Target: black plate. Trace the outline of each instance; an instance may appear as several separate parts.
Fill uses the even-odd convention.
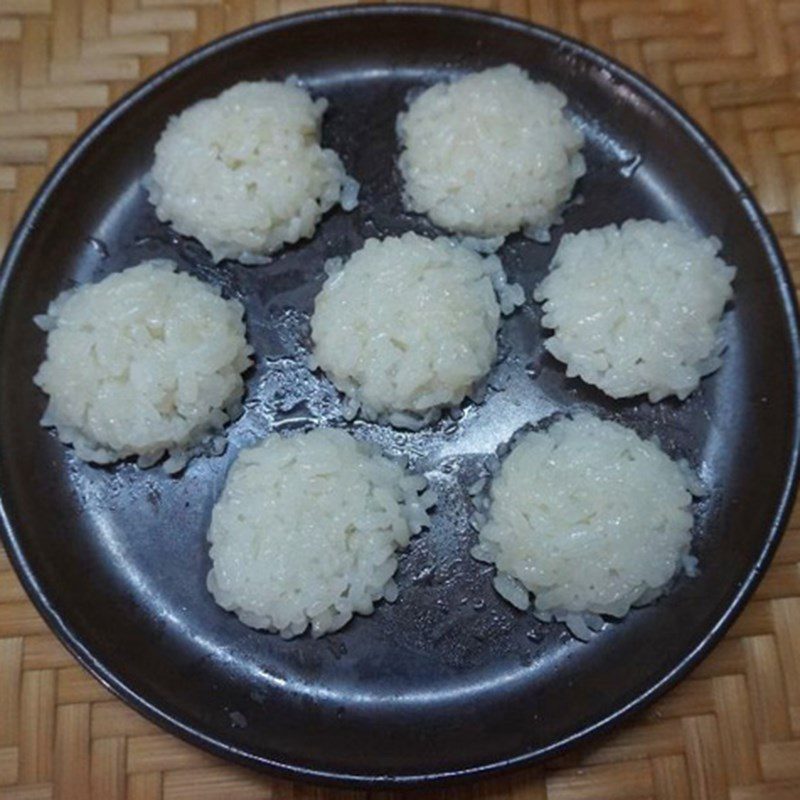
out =
[[[400,784],[484,772],[540,759],[605,727],[655,698],[696,663],[729,625],[767,566],[790,508],[797,466],[797,319],[789,277],[767,224],[741,180],[699,130],[651,86],[604,56],[554,33],[500,17],[434,7],[364,7],[321,11],[269,22],[216,42],[168,68],[121,101],[87,133],[54,172],[28,212],[9,250],[2,274],[0,340],[0,474],[6,545],[28,591],[49,623],[76,656],[108,686],[146,715],[198,745],[247,764],[321,780]],[[400,600],[318,642],[305,637],[290,642],[248,629],[215,606],[203,583],[209,565],[205,537],[210,511],[235,453],[276,427],[302,427],[314,422],[341,425],[338,399],[324,379],[306,373],[298,356],[326,257],[349,253],[370,235],[435,230],[402,210],[395,167],[394,120],[410,90],[457,74],[509,61],[564,90],[587,138],[588,173],[579,186],[584,202],[571,207],[549,246],[513,236],[500,253],[510,274],[531,292],[563,232],[645,216],[683,220],[724,241],[724,259],[738,266],[735,305],[725,322],[729,347],[722,369],[685,403],[614,402],[572,379],[543,351],[538,308],[531,304],[502,324],[502,361],[493,375],[486,403],[420,434],[401,434],[372,425],[354,424],[357,434],[411,455],[413,466],[426,472],[442,498],[431,531],[414,541],[399,567]],[[702,575],[680,579],[668,597],[607,629],[588,645],[572,640],[561,625],[543,625],[500,600],[490,586],[491,570],[470,560],[467,492],[487,454],[525,423],[583,407],[660,437],[670,454],[689,458],[713,492],[698,508],[695,545]],[[46,400],[31,382],[46,341],[30,320],[61,290],[154,256],[170,257],[244,302],[259,364],[249,377],[245,416],[231,427],[227,455],[194,461],[179,479],[125,464],[104,470],[81,463],[38,423]],[[266,267],[214,266],[196,243],[178,238],[156,220],[141,185],[157,138],[169,115],[240,80],[293,75],[330,101],[323,134],[364,188],[357,212],[329,214],[312,240],[288,249]]]

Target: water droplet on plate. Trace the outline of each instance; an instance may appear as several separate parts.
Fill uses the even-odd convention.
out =
[[[642,163],[642,157],[639,155],[624,161],[619,170],[619,171],[622,176],[626,178],[631,178]]]
[[[93,237],[88,237],[86,241],[93,250],[99,254],[102,259],[108,258],[109,252],[107,245],[100,239]]]

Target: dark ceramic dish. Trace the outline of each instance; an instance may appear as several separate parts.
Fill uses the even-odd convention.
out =
[[[218,41],[171,66],[122,100],[81,139],[51,176],[22,221],[2,268],[0,331],[0,476],[5,544],[31,597],[59,637],[98,678],[142,713],[189,741],[242,763],[305,778],[355,784],[404,784],[484,773],[544,758],[607,727],[653,700],[707,653],[734,618],[768,565],[791,506],[797,463],[797,319],[789,277],[765,219],[730,164],[689,120],[646,82],[598,53],[552,32],[491,15],[433,7],[385,6],[326,10],[268,22]],[[564,91],[587,136],[588,173],[578,188],[585,202],[572,206],[548,246],[513,235],[500,253],[509,273],[531,293],[563,233],[635,217],[678,218],[724,241],[723,258],[738,266],[735,304],[725,321],[728,348],[723,367],[684,403],[614,402],[573,379],[543,351],[538,308],[530,303],[502,324],[500,363],[482,406],[466,405],[464,417],[412,435],[356,423],[356,434],[410,454],[413,466],[426,472],[442,499],[431,531],[415,540],[401,561],[399,601],[318,642],[305,637],[290,642],[250,630],[215,605],[203,584],[209,565],[205,536],[211,509],[233,456],[273,428],[303,427],[321,421],[342,426],[338,399],[325,380],[305,372],[299,353],[326,257],[348,254],[370,235],[433,230],[423,219],[402,213],[396,170],[395,118],[410,90],[457,74],[513,61]],[[487,455],[524,423],[582,407],[659,437],[670,454],[689,458],[712,491],[697,507],[695,545],[702,574],[678,580],[669,595],[584,644],[506,605],[490,588],[491,570],[470,560],[467,492]],[[195,460],[178,479],[127,463],[106,469],[85,465],[38,424],[46,399],[31,383],[46,342],[31,320],[62,290],[154,256],[167,256],[243,301],[259,363],[249,375],[245,415],[230,428],[230,445],[225,456]],[[240,80],[293,75],[331,101],[323,135],[363,186],[359,209],[329,214],[312,240],[290,248],[265,267],[213,266],[198,244],[175,237],[156,220],[142,187],[157,137],[171,114]]]

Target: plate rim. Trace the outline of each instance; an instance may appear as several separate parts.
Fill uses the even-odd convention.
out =
[[[617,725],[665,694],[705,657],[729,629],[764,576],[787,525],[797,492],[800,466],[800,314],[792,276],[772,227],[749,187],[709,134],[681,107],[646,78],[591,45],[543,25],[489,11],[436,4],[402,2],[334,6],[283,15],[243,27],[196,48],[133,87],[106,109],[71,145],[39,187],[16,226],[0,265],[0,305],[4,302],[8,285],[25,243],[54,191],[83,153],[114,122],[174,75],[189,70],[207,57],[264,34],[333,18],[412,16],[456,18],[532,35],[555,45],[566,45],[579,57],[619,75],[681,127],[702,150],[738,196],[773,269],[782,302],[792,356],[789,367],[792,384],[789,463],[778,502],[758,557],[717,621],[675,667],[629,702],[597,721],[549,745],[503,759],[452,770],[398,775],[334,772],[246,752],[192,726],[152,704],[92,654],[45,593],[25,558],[24,549],[7,513],[5,493],[0,487],[0,538],[27,595],[52,632],[78,662],[118,698],[169,733],[224,759],[282,777],[350,788],[399,788],[464,781],[526,766],[548,759]]]

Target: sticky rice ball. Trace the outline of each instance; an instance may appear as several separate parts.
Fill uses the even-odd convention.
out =
[[[533,297],[544,304],[543,327],[555,330],[544,346],[558,359],[566,364],[568,377],[577,376],[617,399],[646,393],[653,403],[673,394],[682,400],[698,387],[701,378],[719,368],[724,345],[719,326],[726,303],[732,298],[735,270],[718,257],[721,244],[715,237],[705,238],[677,223],[630,219],[619,228],[615,225],[563,236],[546,277],[538,286]]]
[[[547,430],[524,433],[513,445],[490,487],[488,519],[481,529],[473,556],[496,565],[495,589],[508,601],[524,611],[530,604],[529,592],[535,596],[535,611],[566,622],[582,639],[586,632],[586,615],[624,616],[634,604],[643,604],[661,594],[670,580],[684,568],[694,573],[696,561],[690,555],[693,494],[702,494],[702,488],[685,463],[674,463],[654,441],[645,441],[623,426],[583,413],[554,422]]]
[[[208,535],[212,565],[207,584],[217,603],[251,627],[279,633],[286,639],[303,633],[309,626],[314,637],[342,628],[354,614],[371,615],[376,602],[385,597],[391,603],[399,593],[393,578],[397,565],[396,549],[404,547],[428,522],[426,510],[434,501],[424,478],[407,473],[402,466],[382,456],[373,446],[360,442],[341,430],[320,429],[287,437],[272,433],[258,446],[241,452],[230,470],[222,495],[214,508]]]
[[[344,264],[329,264],[329,276],[316,299],[311,325],[313,345],[311,367],[320,367],[352,403],[351,414],[357,409],[368,419],[380,418],[402,427],[419,427],[434,418],[441,408],[458,405],[491,368],[497,352],[496,336],[501,312],[508,313],[524,299],[521,287],[507,285],[500,261],[494,256],[485,258],[473,251],[443,238],[431,240],[410,232],[398,238],[371,239]]]
[[[152,260],[111,275],[98,282],[63,292],[35,322],[47,333],[47,353],[33,381],[50,397],[41,424],[55,427],[62,442],[72,445],[79,458],[102,465],[136,455],[140,466],[152,466],[166,451],[170,455],[163,467],[170,472],[181,470],[190,455],[207,444],[217,451],[225,442],[216,435],[240,409],[243,390],[242,372],[250,366],[252,349],[246,342],[242,304],[222,298],[218,290],[189,275],[175,272],[176,264],[167,260]]]
[[[320,147],[320,126],[328,102],[324,99],[312,100],[308,93],[293,82],[241,82],[212,99],[201,100],[170,120],[155,148],[155,161],[147,186],[159,220],[169,222],[178,233],[198,239],[217,262],[227,258],[256,263],[285,245],[311,236],[322,215],[338,202],[348,211],[356,206],[357,184],[348,177],[337,153]]]
[[[411,102],[407,111],[398,116],[397,129],[402,151],[398,162],[405,184],[404,202],[409,210],[428,215],[434,223],[450,231],[484,237],[504,236],[521,228],[538,235],[558,220],[562,207],[569,198],[577,179],[586,172],[582,153],[583,135],[563,114],[567,98],[550,84],[533,82],[518,66],[505,65],[432,86]]]

